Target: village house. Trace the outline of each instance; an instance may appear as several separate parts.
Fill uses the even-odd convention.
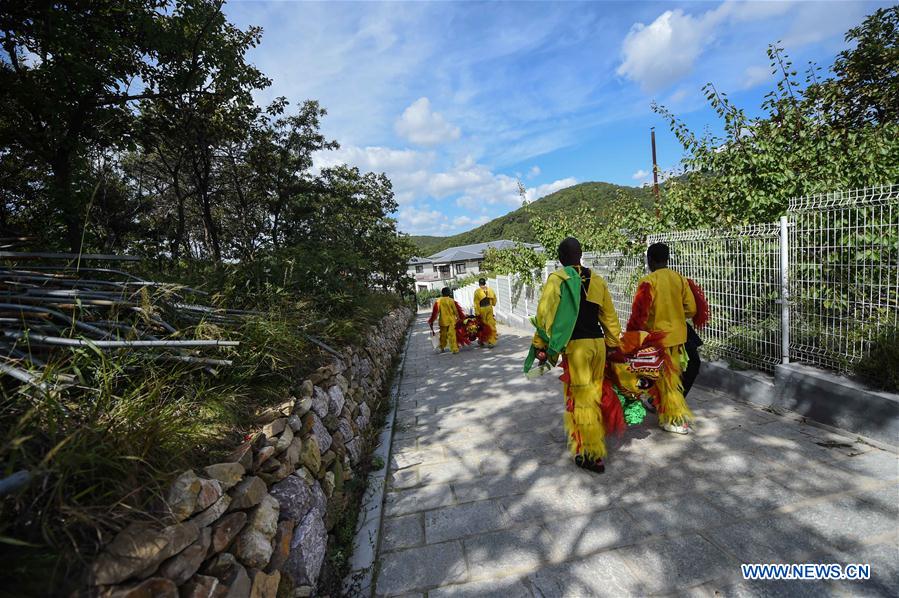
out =
[[[497,240],[488,242],[452,247],[439,252],[425,258],[419,257],[413,257],[407,263],[407,273],[415,279],[415,288],[416,292],[436,289],[450,285],[452,281],[480,273],[485,251],[489,248],[503,249],[516,246],[516,242],[507,240]],[[524,243],[524,245],[542,251],[542,247],[538,244]]]

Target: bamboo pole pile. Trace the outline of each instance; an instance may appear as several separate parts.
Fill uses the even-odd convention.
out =
[[[146,280],[123,269],[122,264],[139,260],[131,256],[0,251],[0,377],[9,382],[47,387],[45,372],[49,363],[63,359],[73,349],[87,347],[106,352],[139,351],[146,353],[147,359],[193,364],[213,374],[214,368],[232,365],[231,360],[209,357],[205,351],[238,346],[238,341],[189,337],[190,331],[203,322],[222,326],[236,325],[255,312],[214,308],[196,303],[194,297],[207,295],[201,291],[182,286]],[[20,239],[0,239],[0,249],[18,247]],[[96,264],[111,263],[117,267],[101,267]]]

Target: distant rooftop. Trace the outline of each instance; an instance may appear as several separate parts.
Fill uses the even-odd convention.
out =
[[[435,262],[450,262],[482,259],[485,251],[489,248],[504,249],[513,247],[518,243],[508,240],[493,241],[453,247],[444,250],[428,257],[426,261]],[[541,248],[540,244],[527,243],[523,243],[524,246],[534,248]]]

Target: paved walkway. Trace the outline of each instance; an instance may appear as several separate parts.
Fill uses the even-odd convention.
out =
[[[598,476],[573,467],[566,454],[561,419],[560,382],[551,374],[530,382],[519,372],[530,338],[503,327],[496,349],[465,349],[458,355],[432,353],[423,314],[419,314],[405,365],[380,549],[377,589],[378,596],[495,596],[499,597],[620,596],[654,594],[748,596],[899,595],[899,459],[896,454],[768,412],[695,388],[688,399],[697,416],[695,434],[685,437],[664,433],[649,422],[629,430],[621,441],[611,443],[606,473]],[[807,563],[870,563],[872,579],[867,582],[743,582],[739,563]]]

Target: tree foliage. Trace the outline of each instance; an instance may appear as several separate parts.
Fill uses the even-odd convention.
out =
[[[646,235],[652,232],[770,222],[785,212],[790,198],[812,194],[899,182],[899,7],[879,9],[845,34],[851,48],[838,54],[828,78],[822,78],[822,68],[810,63],[803,82],[782,47],[774,43],[768,51],[772,73],[778,76],[776,87],[764,97],[761,116],[751,117],[710,82],[703,89],[712,108],[721,121],[723,133],[697,135],[664,106],[653,104],[654,111],[666,118],[685,152],[680,169],[668,175],[657,212],[650,201],[619,191],[601,204],[583,203],[528,214],[535,240],[542,244],[550,257],[561,240],[570,235],[580,239],[585,251],[635,253],[643,250]],[[505,257],[504,264],[514,264],[519,258]],[[527,276],[527,265],[521,270],[511,270]],[[533,206],[525,206],[518,212],[526,212]]]
[[[540,281],[540,273],[546,261],[546,255],[520,243],[512,247],[501,249],[490,247],[485,252],[481,270],[490,272],[495,275],[518,274],[524,284],[533,285]]]
[[[25,0],[4,3],[0,9],[0,44],[5,54],[0,61],[0,225],[6,231],[38,237],[47,249],[125,251],[152,257],[160,269],[210,261],[251,270],[256,260],[296,277],[286,285],[304,291],[324,291],[342,280],[351,291],[375,285],[390,288],[405,284],[405,260],[412,252],[409,242],[399,235],[390,216],[397,208],[390,182],[385,176],[344,167],[314,171],[314,152],[338,147],[319,130],[325,111],[315,100],[293,105],[284,97],[263,108],[254,103],[254,93],[269,86],[270,80],[246,59],[247,52],[262,41],[260,28],[240,29],[227,21],[219,0],[138,0],[87,2],[69,0],[50,4]]]
[[[767,94],[762,106],[763,116],[751,117],[711,83],[703,88],[709,103],[722,122],[723,134],[698,136],[664,106],[654,105],[654,110],[668,120],[685,153],[682,172],[674,173],[666,185],[661,220],[666,228],[688,228],[770,222],[785,212],[789,198],[825,192],[899,182],[899,13],[898,7],[879,9],[845,35],[852,48],[840,53],[832,67],[832,77],[821,79],[822,68],[810,63],[802,83],[794,66],[782,47],[773,43],[768,51],[772,73],[778,77],[776,88]]]
[[[449,247],[505,239],[527,243],[542,242],[536,219],[555,219],[560,214],[586,211],[597,226],[603,224],[605,212],[610,204],[617,202],[619,198],[627,198],[628,205],[645,207],[651,205],[652,199],[649,189],[623,186],[600,182],[585,182],[562,189],[531,202],[527,202],[520,208],[469,231],[448,237],[434,237],[428,236],[412,237],[421,256],[427,256]]]

